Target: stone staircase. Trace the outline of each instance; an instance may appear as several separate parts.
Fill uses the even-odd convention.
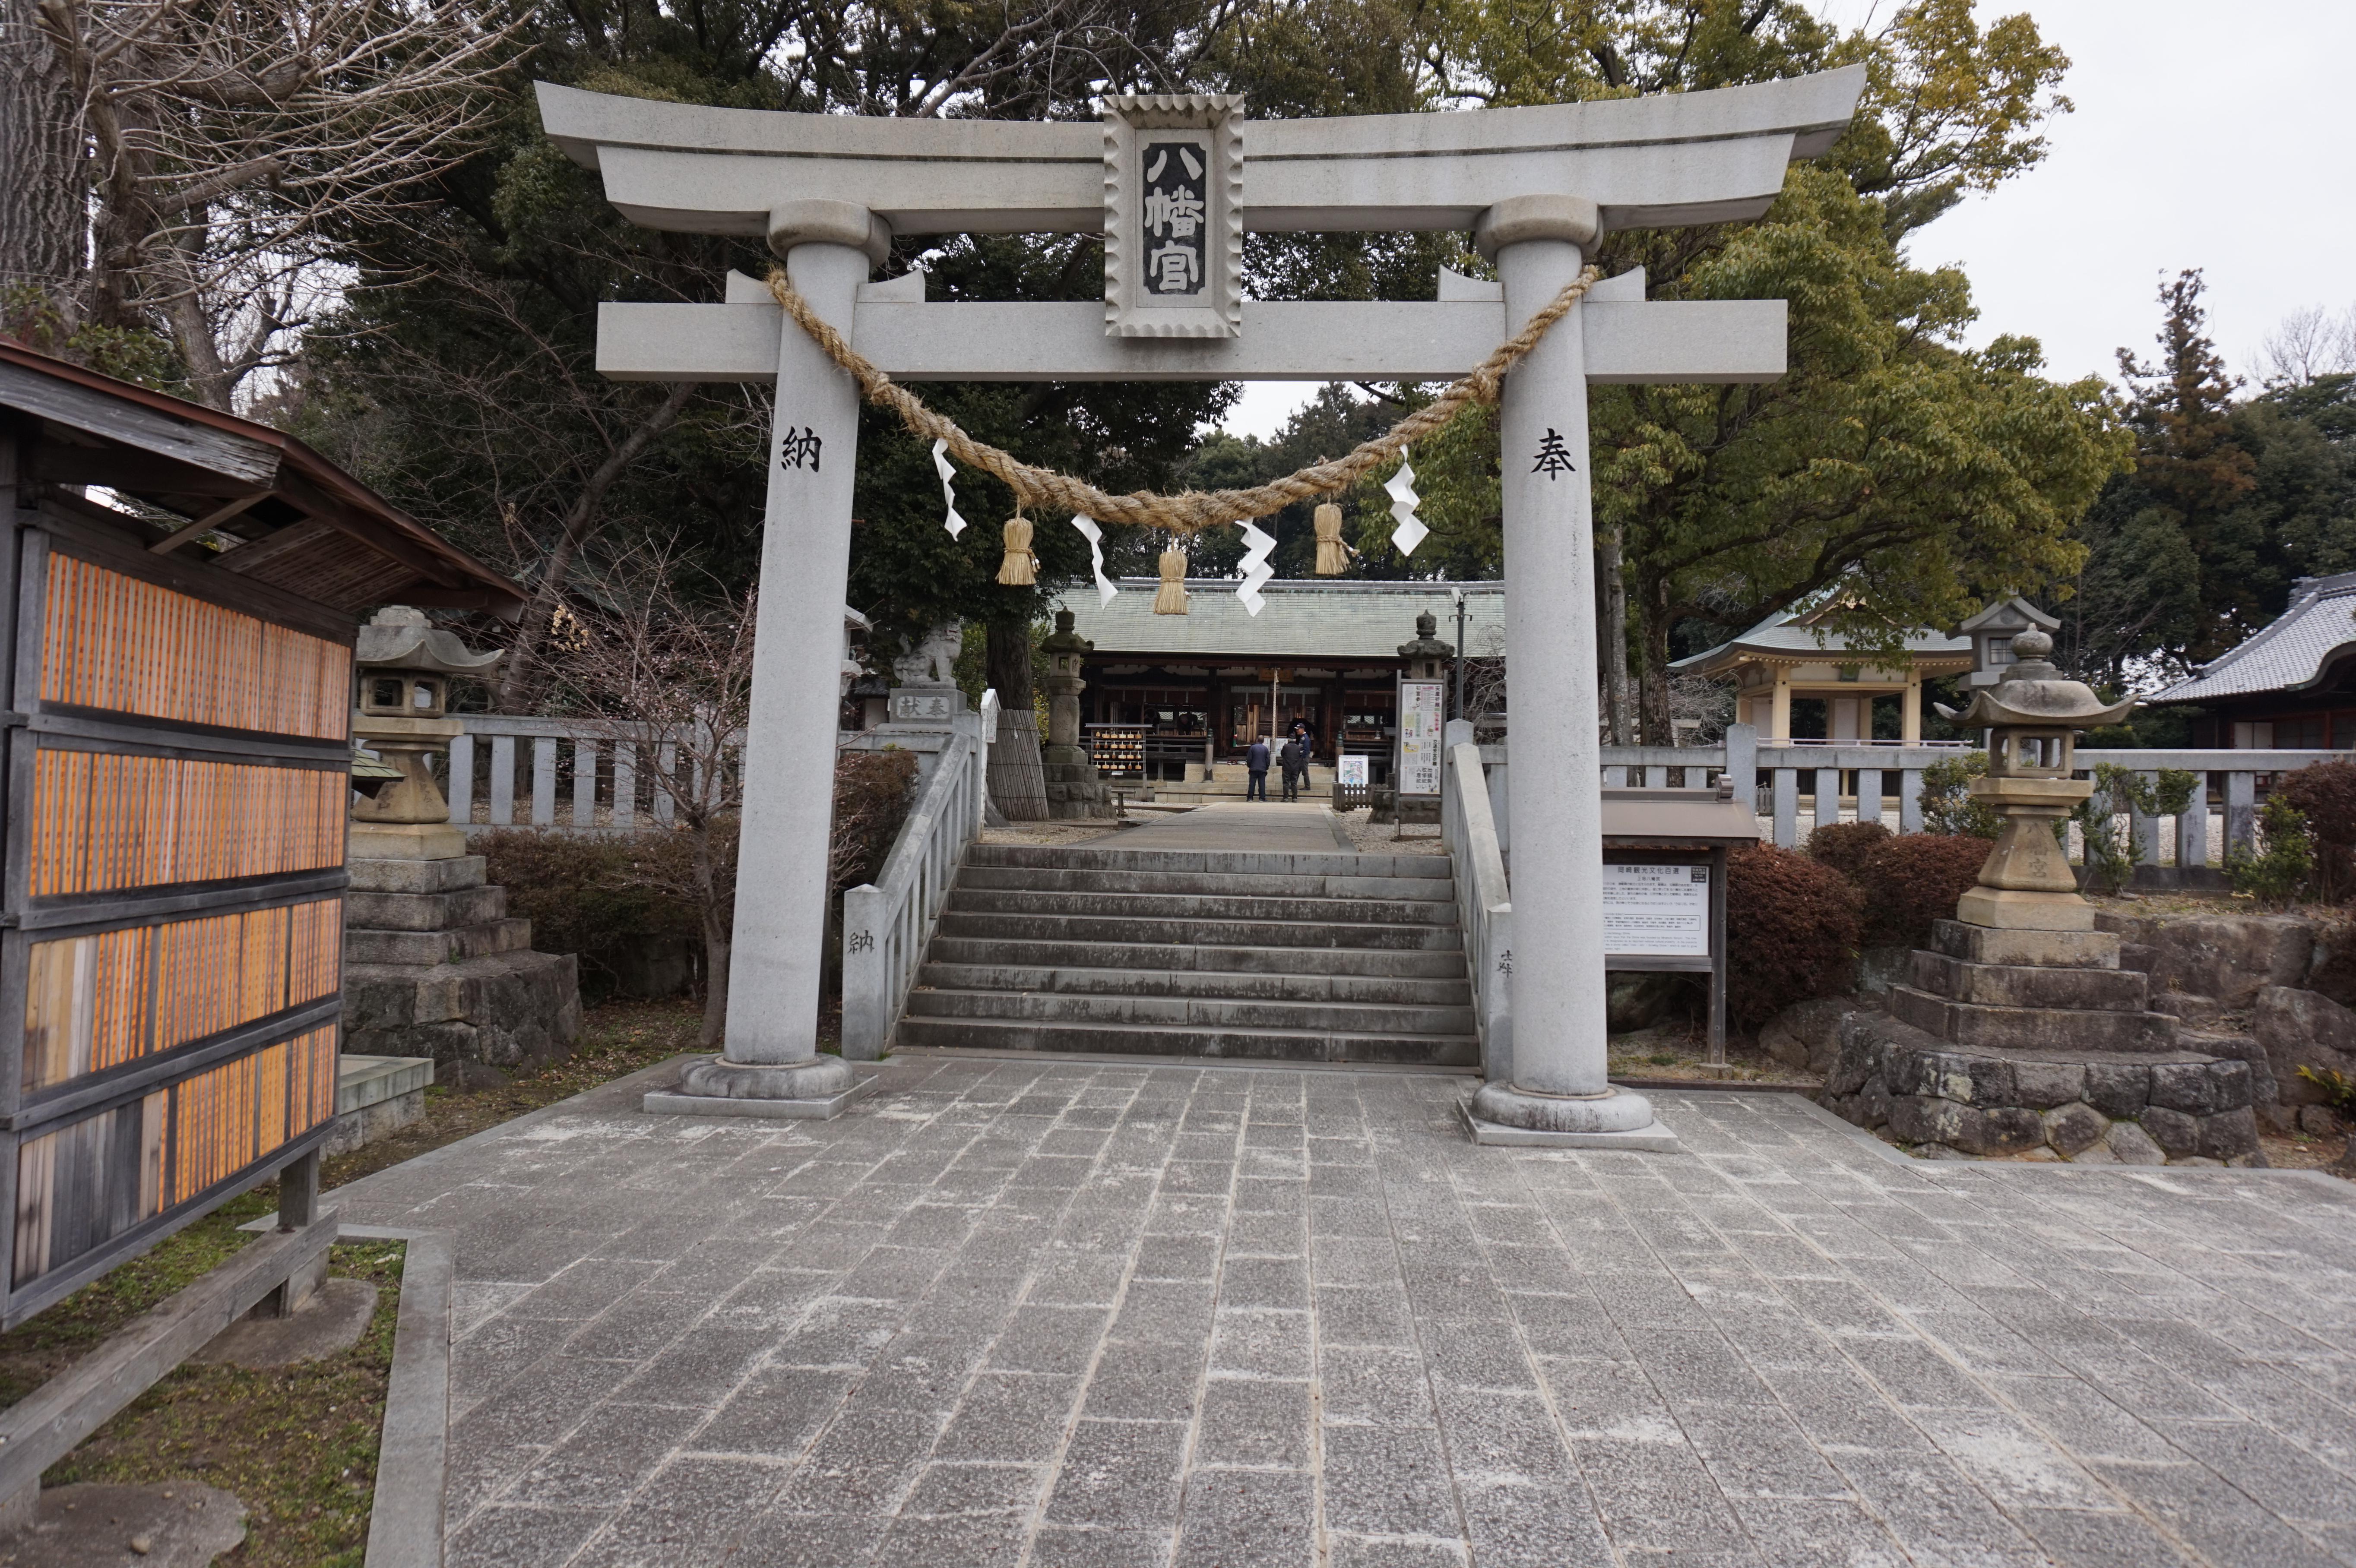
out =
[[[1163,850],[974,844],[960,870],[894,1035],[901,1045],[1125,1054],[1460,1065],[1477,1064],[1479,1051],[1449,860],[1445,856]]]

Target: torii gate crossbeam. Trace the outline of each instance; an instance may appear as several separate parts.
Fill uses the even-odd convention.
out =
[[[1438,303],[1320,304],[1250,302],[1201,336],[1124,336],[1098,304],[925,303],[921,278],[868,282],[894,233],[1102,231],[1118,182],[1113,124],[897,121],[709,109],[540,87],[543,123],[570,155],[602,173],[609,198],[634,220],[680,232],[763,234],[814,310],[890,374],[905,379],[1446,379],[1471,368],[1572,282],[1601,231],[1757,218],[1776,197],[1789,162],[1821,153],[1847,123],[1865,79],[1858,68],[1705,93],[1460,113],[1251,123],[1241,131],[1241,176],[1226,210],[1244,229],[1342,231],[1472,229],[1501,283],[1443,276]],[[1638,274],[1591,290],[1506,378],[1501,406],[1508,668],[1524,699],[1514,731],[1515,966],[1514,1082],[1483,1086],[1474,1117],[1523,1139],[1650,1147],[1674,1143],[1644,1099],[1606,1082],[1599,735],[1587,398],[1590,381],[1762,381],[1783,370],[1783,302],[1646,303]],[[846,582],[858,410],[855,386],[748,278],[715,304],[607,304],[600,315],[599,367],[620,379],[770,381],[776,389],[726,1054],[681,1079],[681,1093],[801,1104],[841,1096],[849,1069],[814,1051],[824,911],[839,609]]]

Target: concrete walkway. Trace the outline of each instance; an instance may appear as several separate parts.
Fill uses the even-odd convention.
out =
[[[1282,853],[1358,852],[1325,801],[1213,804],[1095,842],[1091,847],[1124,849],[1220,850]]]
[[[2313,1175],[1903,1163],[1786,1094],[1659,1093],[1686,1154],[1572,1154],[1475,1148],[1455,1121],[1471,1079],[1435,1073],[1175,1067],[936,1057],[891,1062],[885,1091],[830,1125],[646,1117],[626,1081],[337,1191],[347,1219],[456,1232],[449,1563],[455,1564],[1050,1565],[1830,1564],[2315,1564],[2356,1563],[2356,1189]]]

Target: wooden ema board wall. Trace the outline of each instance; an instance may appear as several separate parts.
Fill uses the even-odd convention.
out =
[[[206,1198],[263,1158],[329,1120],[335,1113],[338,1028],[331,1024],[222,1063],[102,1112],[27,1137],[18,1147],[11,1290],[17,1291],[146,1221]]]
[[[13,1323],[209,1208],[319,1136],[335,1115],[351,667],[349,646],[241,605],[241,584],[191,562],[155,565],[32,529],[19,532],[20,622],[15,689],[31,721],[12,739],[8,891],[21,922],[0,946],[0,1034],[16,1056],[0,1072],[13,1157],[0,1163],[14,1225],[4,1321]]]

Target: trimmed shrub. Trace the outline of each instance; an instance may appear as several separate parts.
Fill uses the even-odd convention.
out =
[[[2235,891],[2246,895],[2269,907],[2281,907],[2293,901],[2307,891],[2313,867],[2313,847],[2304,813],[2282,792],[2272,794],[2259,815],[2259,852],[2229,851],[2224,869]]]
[[[2315,869],[2320,895],[2328,901],[2340,902],[2356,891],[2356,763],[2314,763],[2282,776],[2274,786],[2273,795],[2285,799],[2304,816],[2308,836],[2315,849]]]
[[[1794,1002],[1853,990],[1860,933],[1860,894],[1841,873],[1800,853],[1763,845],[1732,850],[1728,862],[1728,1013],[1733,1029],[1750,1033]]]
[[[1957,901],[1976,882],[1991,849],[1987,840],[1975,836],[1919,833],[1891,837],[1869,855],[1856,877],[1862,894],[1865,942],[1871,945],[1922,946],[1929,941],[1933,921],[1954,917]]]
[[[652,943],[687,940],[701,947],[701,916],[693,902],[646,883],[635,871],[639,859],[665,848],[646,841],[685,837],[667,830],[594,836],[510,827],[470,839],[469,849],[486,856],[487,880],[507,890],[509,912],[532,922],[532,946],[542,952],[580,955],[583,988],[595,997],[613,989],[616,960],[623,951]]]
[[[1922,770],[1920,801],[1924,830],[1937,836],[1968,835],[1990,841],[2000,836],[2004,821],[1997,812],[1967,793],[1970,781],[1986,773],[1988,755],[1983,751],[1970,751],[1958,756],[1939,759]]]
[[[1858,880],[1867,859],[1892,837],[1888,828],[1878,823],[1854,822],[1830,822],[1813,830],[1805,848],[1810,858],[1833,868],[1854,882]]]

